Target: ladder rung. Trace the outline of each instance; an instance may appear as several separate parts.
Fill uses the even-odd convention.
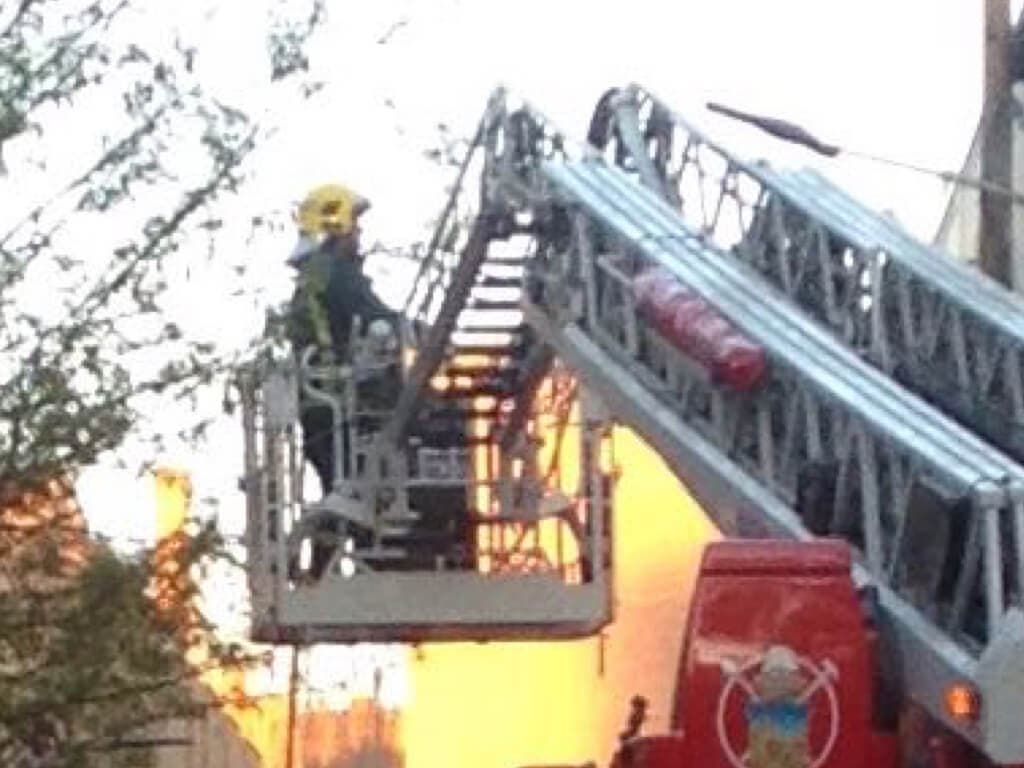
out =
[[[455,329],[454,333],[479,334],[520,334],[522,331],[522,326],[517,324],[515,325],[488,325],[483,324],[479,325],[469,325],[460,327]]]
[[[441,374],[451,378],[464,377],[478,377],[482,375],[499,376],[509,376],[517,371],[513,368],[501,368],[489,361],[480,365],[470,365],[466,364],[458,365],[454,364],[442,368]]]
[[[482,369],[452,377],[456,380],[444,389],[451,390],[466,390],[483,386],[507,385],[515,378],[495,369]]]
[[[470,379],[477,383],[482,384],[497,381],[508,380],[516,375],[517,369],[513,366],[502,366],[489,361],[478,365],[469,364],[461,365],[452,363],[441,369],[439,373],[455,379]]]
[[[483,279],[494,278],[509,280],[517,280],[516,287],[521,287],[524,283],[526,274],[524,270],[518,268],[501,265],[490,265],[489,270],[486,265],[482,268],[479,276]]]
[[[427,414],[421,415],[417,418],[416,423],[421,424],[426,423],[478,418],[495,418],[503,413],[502,409],[494,407],[488,408],[480,408],[469,407],[465,408],[452,408],[436,414]]]
[[[475,447],[491,445],[495,442],[491,436],[472,436],[466,438],[464,444],[468,447]]]
[[[409,558],[409,553],[402,549],[392,547],[390,548],[376,548],[360,550],[355,553],[359,559],[366,560],[399,560]]]
[[[420,521],[421,517],[418,513],[410,512],[406,514],[396,513],[383,513],[378,515],[377,520],[382,523],[389,524],[397,524],[406,525],[415,523]]]
[[[528,259],[521,256],[517,257],[499,258],[494,256],[490,256],[482,264],[483,267],[492,266],[515,266],[519,267],[524,266],[528,263]]]
[[[516,346],[510,344],[506,345],[467,344],[463,345],[453,345],[455,355],[466,355],[504,357],[513,355],[518,351]]]
[[[522,286],[523,281],[522,277],[512,277],[483,274],[477,284],[479,287],[494,288],[518,288]]]
[[[478,310],[511,311],[521,310],[522,306],[521,301],[493,300],[481,298],[476,298],[468,305],[467,309]]]
[[[448,530],[433,530],[426,528],[417,528],[413,527],[397,533],[389,533],[382,535],[382,539],[387,540],[387,544],[392,547],[399,547],[407,542],[406,546],[420,544],[442,542],[449,543],[458,538],[458,534]]]
[[[523,341],[522,337],[482,333],[477,335],[454,336],[450,340],[450,348],[455,350],[454,354],[449,356],[449,363],[455,363],[459,362],[454,358],[465,357],[475,357],[468,353],[461,353],[457,351],[463,346],[473,347],[477,346],[504,347],[510,349],[516,349],[522,346]]]
[[[507,386],[495,385],[481,385],[479,386],[466,388],[450,389],[437,392],[436,396],[448,400],[466,399],[480,397],[496,397],[501,398],[508,397],[511,393]]]

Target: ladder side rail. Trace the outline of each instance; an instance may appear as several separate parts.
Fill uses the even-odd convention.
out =
[[[808,168],[782,175],[766,167],[755,167],[754,172],[764,177],[766,183],[779,185],[781,192],[791,188],[802,193],[794,196],[794,202],[807,207],[809,212],[818,215],[837,231],[850,232],[848,236],[869,239],[893,254],[894,260],[910,269],[929,282],[950,301],[961,303],[979,315],[984,323],[1013,336],[1020,336],[1022,304],[1019,296],[976,268],[937,247],[925,244],[915,239],[894,220],[871,210],[815,171]],[[941,270],[934,269],[936,261],[944,266]]]
[[[877,491],[855,497],[835,495],[822,519],[802,523],[817,533],[850,536],[855,529],[864,540],[852,542],[867,555],[866,566],[883,581],[902,552],[900,522],[910,501],[908,489],[917,478],[937,474],[955,485],[957,480],[946,472],[947,465],[925,461],[919,452],[920,442],[900,442],[876,420],[874,427],[863,418],[867,406],[863,401],[841,402],[826,386],[813,384],[801,370],[780,355],[771,358],[771,379],[756,397],[737,395],[715,386],[664,345],[644,318],[634,316],[631,321],[643,329],[642,354],[631,351],[625,331],[627,313],[636,313],[627,298],[632,286],[610,267],[609,260],[599,258],[595,265],[600,283],[597,291],[609,298],[589,311],[585,323],[591,340],[626,365],[629,377],[649,391],[739,467],[758,478],[783,505],[795,506],[797,473],[806,460],[835,463],[837,474],[846,472]],[[965,494],[984,476],[963,474],[959,481]],[[669,462],[675,469],[686,464],[683,459]],[[821,434],[821,425],[827,425],[828,435]],[[717,500],[712,498],[708,506],[714,509]],[[660,346],[660,356],[650,354]],[[994,497],[1002,501],[997,488]],[[557,306],[546,310],[555,314]]]
[[[268,578],[269,572],[266,566],[268,554],[268,521],[264,489],[264,468],[260,449],[262,429],[259,398],[258,371],[248,367],[241,372],[237,382],[240,395],[244,444],[242,485],[246,500],[246,572],[254,616],[263,616],[273,602],[273,585]]]
[[[873,314],[881,330],[873,349],[884,343],[894,350],[891,366],[914,386],[931,389],[949,410],[1018,458],[1024,458],[1024,366],[1024,303],[1000,287],[987,285],[985,276],[951,270],[954,261],[934,249],[928,249],[895,230],[894,225],[878,218],[868,219],[869,213],[860,214],[838,189],[818,184],[803,189],[802,199],[813,200],[823,221],[836,227],[856,216],[861,217],[873,248],[859,257],[869,267],[878,263],[883,278],[876,287]]]
[[[416,274],[411,282],[409,293],[403,307],[403,314],[421,319],[431,303],[432,295],[438,286],[439,276],[450,270],[448,265],[444,264],[443,257],[457,221],[460,198],[463,194],[466,181],[467,172],[481,147],[487,116],[485,116],[468,148],[450,192],[444,208],[436,224],[430,241]],[[432,268],[437,274],[433,278],[428,274]]]
[[[888,225],[879,220],[866,222],[859,230],[845,227],[850,214],[832,201],[840,194],[834,188],[812,189],[797,183],[796,177],[783,178],[766,198],[765,213],[779,234],[769,240],[755,229],[738,254],[763,270],[767,256],[789,262],[790,270],[804,275],[793,294],[799,303],[865,353],[877,365],[915,389],[926,393],[943,408],[1019,459],[1024,458],[1024,369],[1021,362],[1024,349],[1024,306],[1002,294],[990,300],[977,281],[948,273],[952,260],[935,251],[927,252],[928,264],[913,259],[914,244],[886,234]],[[824,279],[838,276],[849,286],[841,306],[826,307],[816,300],[806,277],[817,275]],[[792,242],[791,232],[809,232],[814,248],[779,249],[777,242]]]
[[[294,439],[294,434],[288,435],[297,418],[297,373],[294,359],[284,363],[267,365],[259,391],[257,409],[261,450],[260,499],[265,525],[265,534],[262,540],[266,556],[262,563],[271,586],[271,612],[275,609],[288,587],[288,551],[287,540],[290,520],[285,519],[295,500],[290,495],[287,461],[289,438]]]
[[[1024,480],[1024,469],[965,428],[945,416],[858,357],[766,285],[755,272],[732,260],[687,230],[662,200],[629,184],[621,174],[595,164],[551,168],[551,173],[579,200],[601,215],[606,225],[617,227],[617,236],[635,244],[648,257],[714,305],[746,333],[787,360],[802,367],[804,375],[814,377],[834,395],[852,403],[866,396],[873,404],[864,414],[889,430],[913,442],[919,434],[918,449],[929,454],[936,465],[955,472],[957,464],[974,461],[977,469],[993,479],[1011,478],[1017,482]]]
[[[615,128],[630,154],[640,145],[637,113],[642,105],[652,105],[671,127],[671,134],[653,138],[669,149],[656,155],[663,173],[680,203],[681,216],[692,226],[754,267],[779,289],[877,365],[938,402],[942,407],[1018,458],[1024,457],[1024,304],[1006,290],[936,250],[916,242],[893,223],[873,213],[812,171],[782,173],[737,159],[648,93],[632,85],[618,100]]]
[[[682,162],[691,162],[708,176],[707,187],[724,187],[726,194],[740,184],[756,192],[761,189],[783,193],[796,206],[806,208],[806,215],[821,217],[831,233],[852,241],[860,247],[890,250],[895,260],[911,266],[951,300],[968,303],[985,316],[986,322],[1016,336],[1021,330],[1019,319],[1024,306],[1016,295],[980,271],[932,246],[917,241],[891,219],[872,211],[809,167],[796,172],[778,172],[762,161],[750,162],[737,156],[669,106],[656,95],[635,83],[622,90],[616,101],[616,114],[635,113],[649,106],[655,125],[647,125],[644,140],[661,151],[654,159],[658,172],[673,181],[677,193],[681,182]],[[704,202],[706,210],[716,208],[720,194]],[[719,170],[700,164],[701,154]],[[942,261],[943,269],[935,270],[935,259]]]
[[[487,143],[491,140],[494,124],[502,119],[506,111],[504,90],[499,88],[491,95],[474,137],[467,149],[441,215],[435,225],[431,239],[412,284],[404,306],[404,313],[415,321],[432,325],[444,301],[446,292],[452,282],[461,262],[461,254],[467,245],[466,216],[471,218],[472,210],[482,208],[484,190],[475,190],[473,185],[482,184],[487,175],[486,165],[492,161]]]

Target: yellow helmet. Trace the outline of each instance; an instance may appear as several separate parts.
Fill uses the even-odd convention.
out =
[[[295,218],[299,231],[300,241],[289,258],[290,264],[299,261],[316,247],[323,238],[330,235],[347,236],[355,230],[358,217],[370,209],[370,202],[346,187],[336,184],[325,184],[312,189],[299,205]]]
[[[346,235],[352,232],[355,228],[357,218],[370,207],[369,202],[346,187],[335,184],[326,184],[311,190],[299,206],[297,214],[297,221],[300,231],[307,235],[327,234]]]

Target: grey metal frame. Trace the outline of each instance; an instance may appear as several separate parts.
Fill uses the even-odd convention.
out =
[[[1024,457],[1024,301],[974,268],[913,238],[889,217],[873,212],[813,170],[778,171],[763,163],[748,163],[728,151],[640,86],[630,85],[614,99],[609,134],[619,164],[672,203],[691,230],[745,261],[801,307],[880,368],[923,395],[1021,461]]]

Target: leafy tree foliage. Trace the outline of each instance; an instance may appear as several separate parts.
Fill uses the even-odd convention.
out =
[[[156,551],[125,559],[87,536],[80,512],[66,484],[51,482],[34,492],[9,495],[2,512],[0,606],[0,762],[5,765],[131,766],[148,764],[151,728],[171,718],[185,718],[200,714],[203,706],[191,695],[189,683],[203,671],[203,664],[188,663],[185,651],[202,646],[208,634],[201,616],[187,605],[196,585],[186,574],[219,545],[210,529],[191,537],[183,534],[161,542]],[[221,666],[248,662],[236,648],[213,648],[204,654],[204,663]]]
[[[197,671],[185,663],[181,648],[203,643],[209,663],[236,663],[237,649],[210,646],[201,615],[174,608],[190,595],[190,581],[181,577],[220,550],[212,530],[163,546],[162,561],[175,560],[178,571],[157,573],[152,552],[125,559],[97,543],[59,511],[71,503],[70,477],[137,433],[144,416],[172,398],[195,397],[248,350],[221,350],[213,339],[180,327],[165,310],[171,276],[203,266],[199,255],[223,227],[225,207],[246,182],[247,163],[273,127],[208,85],[203,64],[211,44],[191,42],[172,21],[178,9],[213,15],[239,5],[207,0],[157,4],[137,0],[14,0],[0,4],[0,511],[0,763],[7,765],[144,765],[147,750],[131,749],[155,722],[193,713],[195,706],[182,684]],[[264,88],[313,93],[304,46],[323,18],[323,0],[245,2],[245,30],[258,29],[265,51]],[[168,600],[152,590],[171,589],[178,600]]]

